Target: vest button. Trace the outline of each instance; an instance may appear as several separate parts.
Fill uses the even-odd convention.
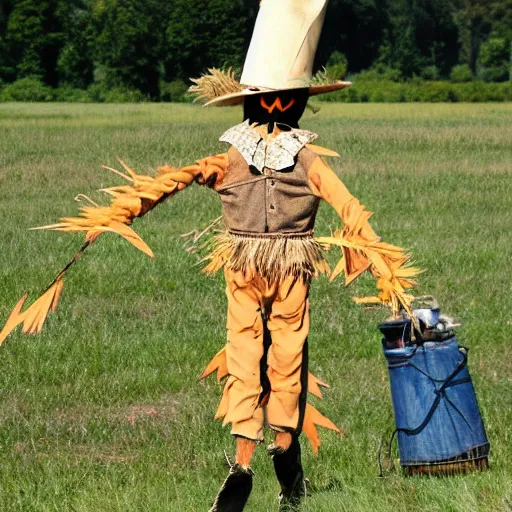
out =
[[[274,204],[270,204],[270,207],[269,205],[270,210],[274,210],[275,209],[275,205]]]

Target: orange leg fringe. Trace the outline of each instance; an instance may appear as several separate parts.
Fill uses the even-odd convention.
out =
[[[334,424],[311,405],[307,404],[304,418],[303,431],[308,438],[315,454],[317,454],[321,443],[316,426],[321,426],[325,428],[333,430],[339,433],[343,436],[343,433]],[[226,347],[223,347],[215,356],[204,371],[200,378],[202,379],[217,371],[217,378],[220,383],[228,374],[226,359]],[[256,442],[249,439],[237,436],[237,461],[242,465],[249,465],[256,445]],[[308,377],[308,392],[322,399],[321,387],[328,388],[328,385],[309,372]],[[273,445],[283,451],[287,451],[292,442],[292,435],[287,432],[276,432]],[[220,419],[226,415],[226,398],[225,392],[215,418]],[[268,400],[268,396],[263,399],[260,405],[264,407]]]
[[[333,430],[339,434],[343,435],[339,428],[330,420],[324,416],[315,408],[309,404],[307,404],[305,414],[303,426],[303,432],[308,438],[315,454],[318,454],[318,451],[321,444],[316,426],[321,426],[325,428]]]

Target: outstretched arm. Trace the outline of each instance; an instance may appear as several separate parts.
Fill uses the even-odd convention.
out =
[[[107,206],[100,206],[94,203],[81,209],[79,217],[62,218],[60,223],[35,229],[45,229],[75,232],[86,232],[86,241],[93,242],[101,233],[108,232],[118,233],[148,255],[153,256],[152,251],[129,226],[135,218],[141,217],[165,200],[194,182],[211,186],[222,181],[227,165],[227,153],[199,160],[193,165],[179,169],[168,166],[160,167],[156,177],[137,174],[120,160],[127,174],[105,167],[126,179],[130,184],[101,190],[113,197],[111,204]]]
[[[130,184],[101,190],[113,198],[109,206],[100,206],[90,200],[91,206],[82,207],[78,217],[63,218],[60,223],[34,229],[47,229],[72,232],[84,232],[86,240],[80,250],[63,269],[30,307],[22,311],[27,295],[20,300],[13,310],[0,334],[0,345],[15,327],[23,323],[23,333],[33,334],[41,331],[49,312],[57,307],[63,285],[63,278],[69,269],[80,257],[90,244],[94,242],[101,233],[112,232],[119,234],[143,252],[153,257],[153,252],[130,226],[134,219],[144,215],[166,199],[194,182],[212,187],[222,182],[228,163],[227,153],[199,160],[193,165],[179,169],[168,166],[159,168],[157,176],[146,176],[137,174],[121,161],[127,174],[108,168],[128,181]]]
[[[410,305],[413,297],[405,292],[415,284],[414,278],[421,271],[410,266],[410,256],[402,248],[385,243],[376,235],[368,221],[372,214],[353,196],[332,170],[321,158],[317,156],[309,171],[310,186],[315,193],[324,199],[333,207],[344,222],[344,228],[337,231],[330,237],[325,237],[318,239],[328,247],[334,245],[342,248],[342,257],[332,274],[331,280],[344,271],[347,286],[366,270],[370,270],[377,280],[377,286],[380,291],[378,297],[357,299],[358,302],[384,303],[390,307],[395,315],[403,308],[410,313]]]

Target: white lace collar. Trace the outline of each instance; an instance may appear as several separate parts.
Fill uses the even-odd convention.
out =
[[[295,158],[302,148],[316,139],[318,135],[312,132],[304,130],[296,129],[286,132],[281,132],[270,140],[266,140],[251,126],[248,120],[229,129],[220,137],[220,141],[229,143],[237,149],[249,165],[254,167],[262,174],[265,167],[276,171],[283,170],[293,166],[295,162]]]

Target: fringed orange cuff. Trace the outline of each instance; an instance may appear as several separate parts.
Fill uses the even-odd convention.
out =
[[[357,303],[380,303],[389,306],[395,316],[401,308],[412,314],[410,306],[414,297],[405,292],[417,283],[413,278],[419,275],[422,271],[410,265],[410,254],[406,254],[402,248],[383,242],[376,236],[368,222],[373,213],[367,211],[358,201],[354,200],[347,203],[344,207],[342,215],[346,226],[342,229],[338,230],[329,237],[321,237],[316,239],[327,248],[334,246],[340,247],[342,251],[342,257],[335,268],[331,275],[331,280],[344,271],[346,286],[365,271],[369,269],[377,280],[377,288],[381,291],[377,297],[355,298]]]

